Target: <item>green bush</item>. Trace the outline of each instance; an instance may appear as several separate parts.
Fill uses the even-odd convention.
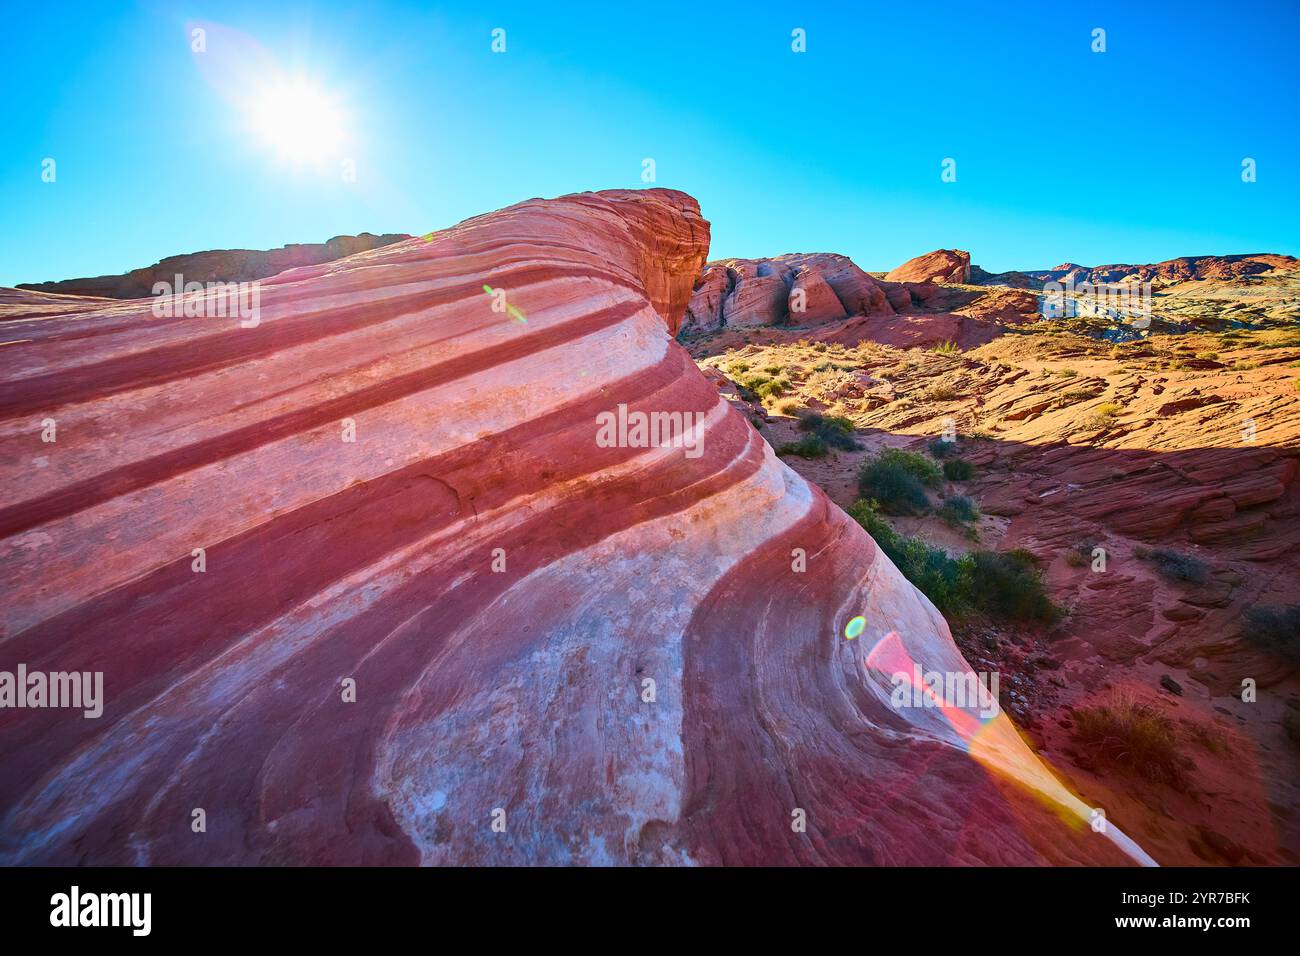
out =
[[[970,479],[973,474],[973,468],[969,462],[963,459],[957,458],[945,461],[943,465],[943,472],[946,479],[953,481],[964,481]]]
[[[925,488],[939,483],[941,472],[935,463],[922,455],[891,448],[882,451],[864,464],[859,474],[859,489],[864,496],[875,499],[886,513],[896,514],[909,513],[923,513],[930,507]]]
[[[928,598],[944,615],[957,616],[969,611],[969,566],[967,562],[950,558],[943,549],[931,546],[921,538],[898,535],[881,516],[876,502],[860,499],[847,511],[873,538],[902,574]]]
[[[960,354],[962,350],[954,341],[949,340],[936,345],[931,351],[938,354],[949,355]]]
[[[944,501],[939,510],[939,516],[947,523],[954,526],[963,525],[977,520],[980,516],[979,508],[972,499],[966,496],[955,496]]]
[[[899,535],[881,516],[877,502],[859,499],[847,511],[871,536],[904,576],[926,596],[946,617],[957,618],[976,612],[1003,619],[1052,621],[1059,612],[1047,596],[1039,573],[1030,555],[1024,551],[1002,552],[979,551],[953,559],[943,549],[932,546],[920,537]]]
[[[973,577],[977,585],[973,597],[976,607],[994,617],[1025,621],[1054,621],[1059,612],[1046,593],[1041,572],[1032,554],[1021,549],[1006,552],[976,551],[969,556],[973,562]]]
[[[940,438],[931,441],[927,447],[931,455],[936,458],[942,459],[956,453],[957,449],[957,442]]]
[[[767,398],[783,395],[790,386],[790,383],[784,379],[773,379],[762,382],[752,389],[760,398]]]
[[[856,450],[861,447],[854,438],[854,424],[848,419],[841,416],[828,416],[815,412],[809,412],[800,417],[799,427],[819,439],[827,446],[844,450]]]
[[[798,442],[786,442],[776,449],[777,456],[794,455],[808,459],[825,457],[829,450],[825,441],[820,437],[814,434],[803,436]]]

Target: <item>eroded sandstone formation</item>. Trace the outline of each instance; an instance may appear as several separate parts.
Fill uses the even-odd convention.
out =
[[[259,324],[249,329],[230,318],[153,318],[148,301],[88,302],[77,311],[38,293],[7,293],[0,365],[0,590],[0,671],[103,672],[103,716],[52,708],[0,709],[0,859],[7,863],[240,864],[267,863],[1114,863],[1148,859],[1112,826],[1094,833],[1087,807],[1052,778],[1003,715],[983,721],[974,706],[893,707],[895,672],[969,673],[942,618],[828,497],[787,468],[673,340],[708,251],[708,225],[686,195],[659,189],[532,200],[437,233],[264,280]],[[597,440],[601,414],[702,415],[699,451]],[[856,310],[886,310],[886,294],[850,271],[789,266],[814,308]]]
[[[933,282],[966,283],[970,281],[971,273],[970,254],[964,251],[940,249],[912,259],[889,272],[885,278],[890,281],[901,282]]]
[[[913,301],[907,289],[878,282],[843,255],[821,253],[817,254],[790,254],[768,259],[727,259],[709,263],[696,284],[681,328],[688,333],[715,332],[724,327],[742,328],[783,324],[812,325],[838,320],[851,315],[891,315],[910,309]]]

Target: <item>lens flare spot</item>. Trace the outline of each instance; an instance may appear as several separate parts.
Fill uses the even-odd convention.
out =
[[[865,617],[861,616],[854,616],[847,624],[845,628],[845,635],[846,639],[851,640],[855,639],[863,633],[866,623]]]

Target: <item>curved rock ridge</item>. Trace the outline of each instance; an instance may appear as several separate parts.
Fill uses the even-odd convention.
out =
[[[150,301],[94,302],[58,315],[35,293],[31,318],[9,293],[1,353],[0,672],[103,674],[100,716],[65,707],[0,708],[0,862],[24,864],[460,864],[1109,863],[1151,860],[1112,826],[1093,832],[1087,807],[1050,776],[1003,714],[987,721],[944,688],[909,687],[894,675],[969,674],[941,616],[895,569],[860,527],[784,464],[672,339],[707,253],[709,228],[690,196],[657,188],[528,201],[427,237],[284,273],[262,284],[260,323],[248,328],[232,317],[153,318]],[[648,445],[642,413],[687,414],[700,430]]]

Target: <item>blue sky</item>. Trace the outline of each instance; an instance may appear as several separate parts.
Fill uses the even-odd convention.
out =
[[[1181,255],[1271,251],[1300,255],[1300,7],[1294,0],[1162,3],[747,3],[261,3],[9,4],[1,44],[5,142],[0,157],[0,284],[122,272],[179,253],[216,248],[265,248],[361,231],[422,233],[525,198],[592,189],[641,186],[642,159],[655,159],[657,184],[692,192],[713,224],[712,256],[768,256],[787,252],[838,251],[874,271],[938,247],[962,247],[989,270],[1158,260]],[[250,132],[248,118],[211,74],[211,62],[255,70],[243,51],[254,43],[282,69],[301,73],[338,102],[348,139],[320,165],[287,163]],[[194,25],[209,26],[207,52],[190,52]],[[1257,182],[1241,182],[1242,158],[1257,160]],[[807,53],[791,52],[791,30],[806,29]],[[491,52],[491,30],[506,29],[506,53]],[[1095,27],[1106,29],[1106,53],[1090,51]],[[957,182],[941,182],[943,159],[956,160]],[[338,162],[354,159],[357,181],[344,183]],[[40,178],[46,157],[56,160],[55,182]]]

